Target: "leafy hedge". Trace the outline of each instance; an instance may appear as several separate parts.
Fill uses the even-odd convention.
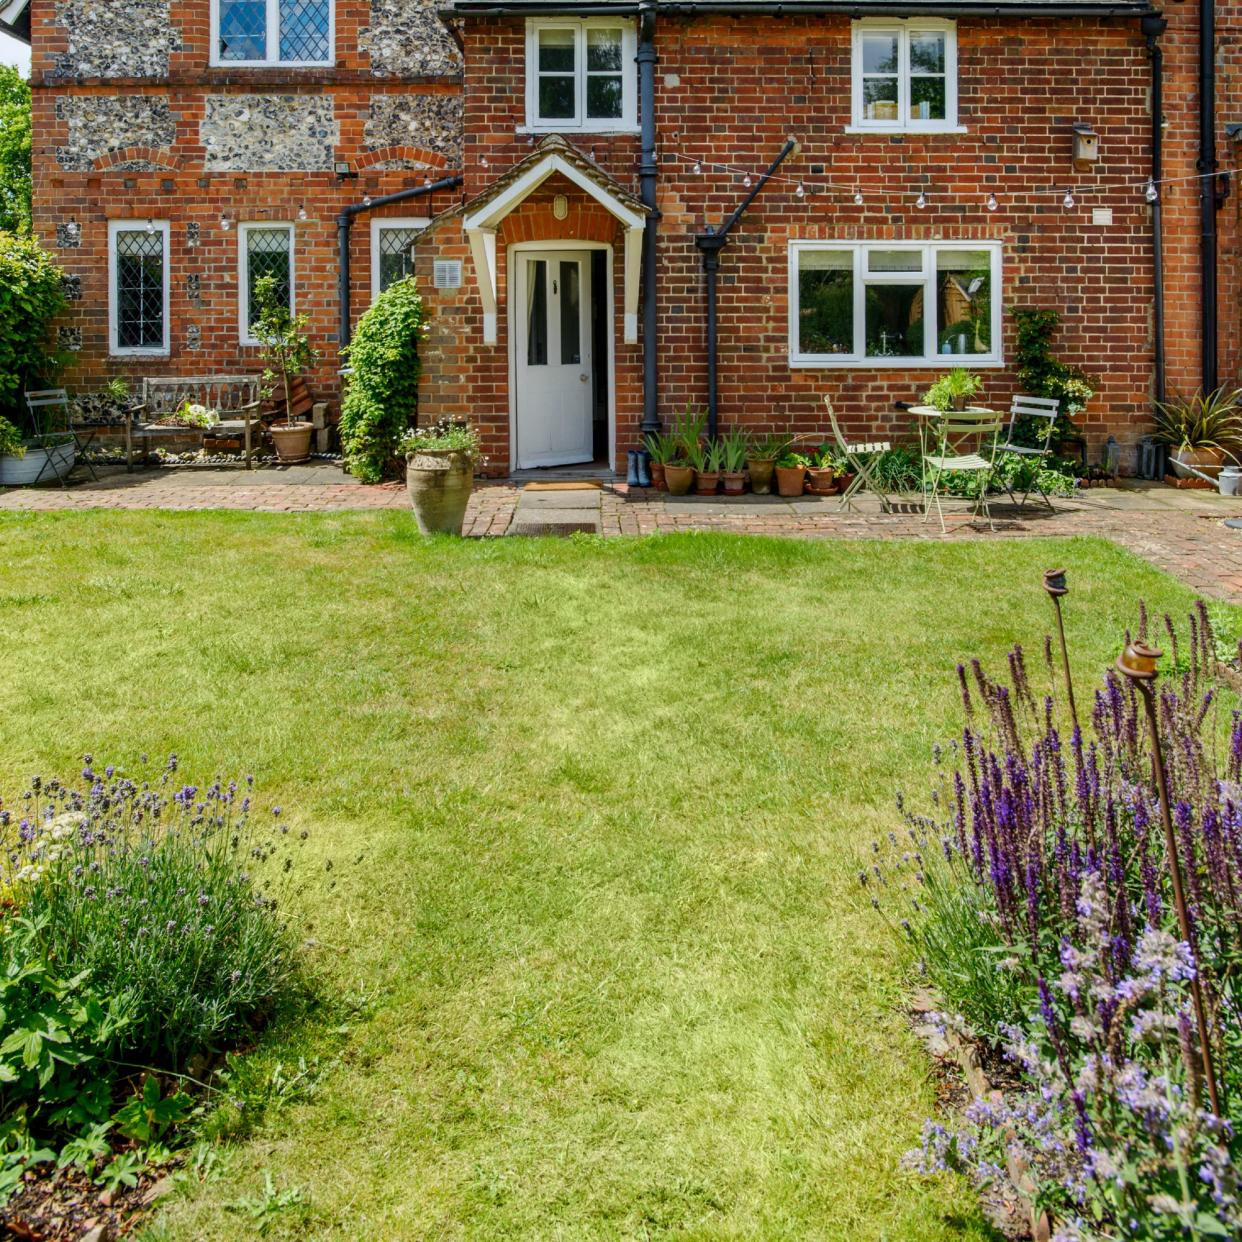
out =
[[[342,409],[340,433],[348,470],[366,482],[377,482],[398,471],[400,440],[416,415],[420,362],[417,348],[426,329],[424,304],[412,278],[406,278],[385,290],[361,319],[347,352],[352,371]]]
[[[29,236],[0,231],[0,413],[20,410],[22,391],[51,379],[59,368],[60,358],[50,345],[51,323],[66,306],[59,269],[35,239]]]

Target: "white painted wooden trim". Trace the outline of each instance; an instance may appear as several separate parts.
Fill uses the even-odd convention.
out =
[[[108,303],[109,355],[121,357],[167,357],[170,353],[171,328],[170,321],[171,304],[170,293],[171,287],[170,222],[166,220],[111,220],[108,225]],[[117,236],[123,232],[145,232],[151,223],[162,236],[163,252],[163,344],[157,348],[119,346],[119,313],[117,293]]]
[[[625,227],[642,229],[645,225],[645,215],[630,208],[557,152],[549,152],[544,158],[530,168],[498,197],[465,218],[463,225],[467,232],[479,228],[494,228],[514,209],[550,177],[559,172],[620,220]]]
[[[380,234],[387,229],[424,229],[431,222],[429,217],[373,217],[371,221],[371,282],[372,302],[379,295],[381,275],[380,268]]]
[[[260,343],[251,336],[248,315],[249,266],[248,237],[250,231],[258,229],[282,229],[287,232],[290,264],[290,312],[296,314],[296,228],[292,222],[276,221],[252,221],[239,224],[237,228],[238,240],[238,306],[239,344],[248,347],[259,347]]]
[[[963,133],[968,131],[958,123],[958,67],[956,22],[948,19],[918,18],[863,18],[852,21],[851,50],[851,123],[843,129],[848,133]],[[864,119],[862,102],[863,66],[861,47],[864,34],[891,33],[898,36],[898,118],[894,121],[875,121]],[[910,34],[922,32],[935,32],[945,34],[945,116],[944,120],[922,121],[910,119]]]
[[[266,0],[266,39],[267,57],[262,60],[223,60],[220,56],[219,36],[220,0],[210,0],[210,37],[209,66],[221,68],[238,68],[279,66],[285,68],[316,68],[331,67],[335,65],[336,29],[336,14],[337,0],[329,0],[328,58],[320,61],[282,61],[279,55],[279,35],[280,31],[279,0]]]
[[[31,0],[11,0],[8,4],[0,9],[0,20],[8,24],[15,24],[18,19]]]
[[[930,369],[957,366],[988,368],[1003,366],[1003,245],[997,241],[947,238],[932,242],[892,239],[856,242],[797,240],[789,242],[788,295],[788,334],[789,364],[791,368],[853,369],[884,368]],[[984,355],[942,354],[936,350],[938,335],[935,319],[936,251],[987,251],[991,261],[991,327],[992,353]],[[802,252],[837,251],[851,254],[853,263],[853,312],[854,350],[848,354],[805,354],[799,349],[799,257]],[[924,291],[924,353],[916,357],[867,356],[865,352],[865,291],[867,285],[922,283]],[[921,270],[914,272],[867,273],[867,257],[870,251],[921,251]]]
[[[553,239],[513,244],[506,251],[509,290],[516,288],[514,255],[523,252],[589,250],[602,250],[606,253],[605,274],[607,306],[607,339],[609,450],[609,467],[615,471],[617,458],[616,441],[615,291],[613,271],[614,261],[613,247],[607,244],[580,240],[559,241]],[[507,300],[509,394],[508,398],[509,426],[509,470],[516,470],[516,424],[517,410],[514,398],[517,372],[515,306],[511,295]]]
[[[638,340],[638,313],[641,267],[641,256],[644,228],[626,228],[624,248],[624,314],[623,331],[625,344],[635,344]],[[649,291],[650,297],[655,291]]]
[[[636,26],[632,19],[604,17],[594,18],[544,17],[527,19],[525,81],[526,123],[519,132],[536,133],[558,133],[562,132],[601,133],[638,132],[636,61],[637,46]],[[567,29],[575,32],[575,68],[576,108],[574,118],[542,120],[538,114],[538,33],[545,29]],[[615,118],[590,118],[586,116],[586,90],[587,78],[586,59],[587,31],[593,29],[621,30],[622,35],[622,116]]]
[[[483,306],[484,318],[484,344],[495,345],[498,339],[497,310],[498,303],[496,253],[496,232],[494,228],[473,227],[466,230],[471,250],[472,263]]]

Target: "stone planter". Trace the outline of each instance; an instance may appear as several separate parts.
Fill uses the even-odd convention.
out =
[[[675,496],[683,496],[688,494],[694,486],[695,472],[691,466],[677,464],[665,464],[665,479],[669,494]]]
[[[311,439],[314,428],[310,422],[298,422],[290,424],[276,424],[268,429],[280,463],[289,464],[303,462],[309,459]]]
[[[0,456],[0,486],[24,486],[39,482],[58,482],[73,466],[76,460],[76,445],[70,441],[50,448],[28,447],[24,457]],[[49,456],[54,460],[48,465]]]
[[[757,495],[767,495],[771,493],[771,488],[775,463],[774,459],[756,459],[747,460],[747,467],[752,492]]]
[[[1192,450],[1180,449],[1170,454],[1169,461],[1174,473],[1180,478],[1198,478],[1191,468],[1214,478],[1223,464],[1225,453],[1219,449],[1206,449]]]
[[[466,511],[473,485],[473,462],[469,456],[456,452],[418,451],[407,458],[407,489],[419,530],[424,535],[440,533],[461,535]]]

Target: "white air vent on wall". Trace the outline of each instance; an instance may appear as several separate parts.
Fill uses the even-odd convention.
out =
[[[436,260],[434,264],[433,282],[434,288],[444,290],[460,288],[462,283],[462,263],[457,260]]]

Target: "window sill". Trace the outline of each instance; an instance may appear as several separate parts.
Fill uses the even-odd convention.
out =
[[[851,357],[820,357],[790,356],[789,363],[790,369],[881,369],[936,370],[954,366],[996,369],[1004,367],[1004,359],[944,354],[931,358],[894,358],[872,357],[862,359]]]
[[[553,124],[521,125],[515,127],[514,133],[518,135],[539,135],[562,134],[566,135],[589,134],[596,136],[637,136],[641,134],[640,126],[624,123],[620,124],[563,126]]]
[[[139,348],[110,348],[108,357],[117,358],[168,358],[172,355],[170,349],[166,348],[151,349]]]
[[[284,70],[326,70],[336,68],[335,60],[309,62],[299,61],[213,61],[208,65],[211,70],[279,71]]]
[[[855,135],[891,136],[895,135],[918,136],[954,135],[969,133],[968,127],[960,125],[932,127],[922,126],[890,126],[854,125],[843,126],[842,132]]]

